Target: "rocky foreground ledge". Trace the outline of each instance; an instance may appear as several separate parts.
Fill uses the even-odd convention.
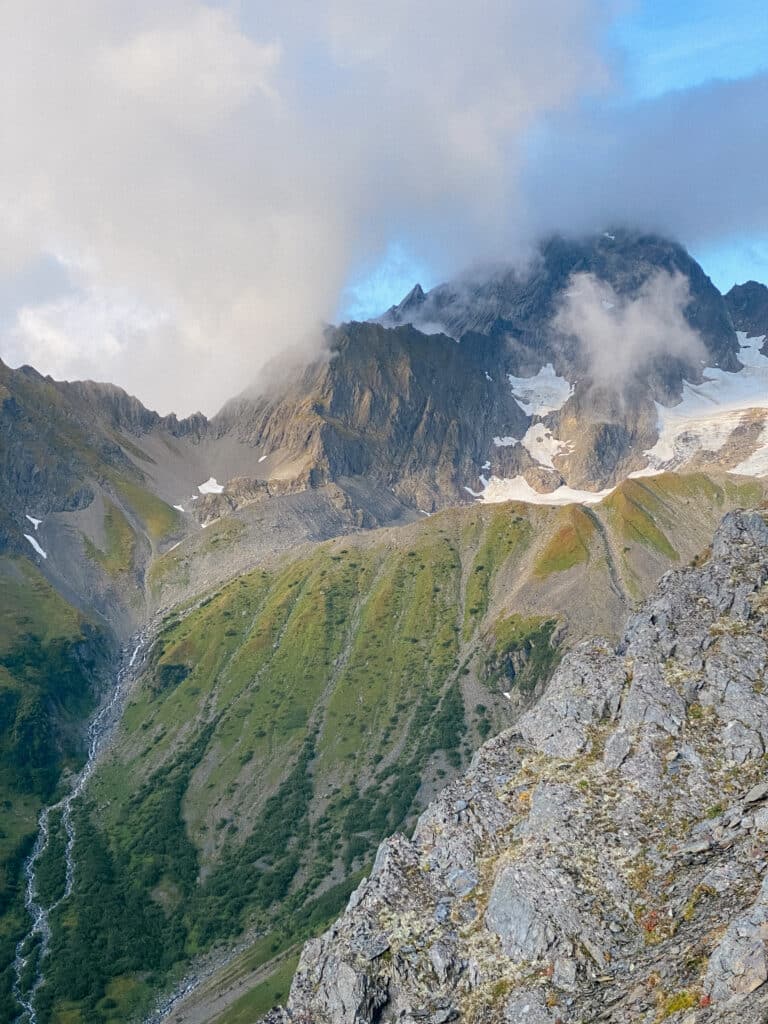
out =
[[[355,891],[344,914],[325,935],[306,944],[286,1009],[273,1010],[266,1019],[273,1024],[369,1024],[385,1021],[443,1024],[450,1021],[546,1024],[667,1021],[764,1023],[768,1018],[768,538],[768,527],[761,514],[736,512],[723,519],[706,565],[668,573],[641,612],[631,618],[618,651],[597,641],[584,644],[566,657],[538,705],[479,751],[466,774],[447,788],[422,816],[411,841],[397,834],[381,845],[371,877]]]

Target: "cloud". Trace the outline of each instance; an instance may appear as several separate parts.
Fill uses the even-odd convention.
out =
[[[546,130],[541,128],[521,184],[528,231],[567,230],[576,233],[607,225],[639,226],[671,234],[691,247],[742,234],[768,234],[768,134],[765,130],[765,112],[768,108],[768,72],[737,81],[717,81],[633,105],[624,104],[548,118]]]
[[[0,355],[62,375],[116,380],[162,411],[213,410],[260,375],[269,360],[288,349],[318,353],[322,322],[333,318],[345,284],[384,257],[394,240],[443,279],[477,260],[489,263],[525,254],[540,233],[593,231],[611,223],[661,230],[699,247],[730,234],[768,230],[767,136],[758,117],[768,106],[768,76],[710,85],[633,105],[621,101],[620,59],[605,51],[606,30],[624,0],[490,0],[419,3],[407,0],[298,0],[291,3],[188,0],[4,0],[0,16],[0,282],[44,280],[36,267],[57,265],[69,292],[19,288],[15,317],[9,314],[8,288],[1,284]]]
[[[701,365],[707,352],[701,339],[683,316],[691,298],[687,280],[682,274],[659,271],[649,276],[634,296],[618,295],[610,284],[588,273],[573,274],[553,322],[555,329],[578,338],[589,364],[590,376],[595,384],[619,391],[643,372],[659,356],[678,358],[689,364]]]
[[[57,260],[72,288],[67,296],[24,305],[0,337],[0,353],[59,374],[116,380],[159,409],[210,411],[254,378],[273,356],[290,348],[318,351],[321,321],[332,317],[349,271],[384,252],[392,238],[418,239],[420,256],[448,273],[479,254],[506,252],[526,134],[542,114],[567,107],[577,97],[605,88],[610,77],[598,42],[611,8],[610,0],[542,0],[534,6],[499,0],[447,0],[439,6],[395,0],[384,11],[379,2],[340,0],[204,4],[198,0],[71,0],[5,0],[0,15],[0,276],[18,278],[42,260]]]
[[[269,99],[275,98],[273,78],[280,59],[280,48],[276,43],[260,45],[244,36],[224,11],[200,7],[192,11],[185,23],[151,27],[116,45],[105,45],[98,58],[104,77],[127,95],[144,103],[157,118],[193,131],[209,130],[218,119],[228,116],[258,93]]]

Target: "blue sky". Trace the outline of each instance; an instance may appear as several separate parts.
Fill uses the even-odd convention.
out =
[[[616,60],[623,87],[615,102],[629,106],[673,92],[690,90],[716,80],[739,80],[768,69],[768,17],[763,0],[638,0],[609,28],[605,44]],[[378,262],[357,270],[340,300],[339,318],[362,319],[375,315],[401,299],[417,281],[426,289],[440,282],[414,244],[393,237]],[[750,278],[768,282],[768,238],[743,234],[691,249],[721,291]]]

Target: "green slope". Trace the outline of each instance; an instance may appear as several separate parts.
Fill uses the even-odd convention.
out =
[[[750,481],[662,477],[625,485],[607,502],[588,512],[517,505],[453,509],[398,531],[382,531],[317,545],[310,553],[243,576],[206,597],[197,607],[168,616],[153,648],[150,666],[127,709],[116,747],[95,777],[79,826],[76,894],[58,913],[48,981],[41,998],[41,1020],[124,1021],[192,956],[240,933],[248,926],[271,932],[285,949],[339,908],[382,836],[409,825],[436,787],[459,768],[486,735],[510,720],[506,692],[528,696],[549,676],[559,656],[556,644],[567,626],[569,641],[619,623],[630,600],[645,591],[673,560],[693,557],[704,547],[723,510],[762,500],[762,488]]]
[[[63,768],[76,769],[84,754],[77,726],[93,708],[97,667],[106,654],[105,643],[93,626],[61,598],[33,566],[25,561],[0,558],[0,801],[3,809],[0,831],[0,1019],[9,1020],[13,1017],[10,989],[14,946],[28,925],[23,906],[23,864],[36,835],[37,816],[44,802],[55,799]]]

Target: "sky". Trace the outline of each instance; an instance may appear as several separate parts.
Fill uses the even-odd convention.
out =
[[[477,262],[526,259],[542,233],[595,231],[614,224],[664,231],[685,243],[721,289],[748,278],[768,279],[768,20],[755,0],[538,0],[534,6],[521,0],[389,0],[291,0],[280,6],[266,0],[69,0],[4,0],[0,12],[0,355],[11,366],[29,363],[59,378],[111,379],[162,412],[214,411],[286,351],[317,354],[324,321],[373,316],[401,298],[418,280],[425,289]]]
[[[763,0],[698,0],[643,0],[627,5],[606,30],[607,45],[621,65],[622,89],[611,99],[616,108],[633,108],[645,101],[698,88],[714,81],[748,79],[768,69],[768,23]],[[427,290],[441,281],[419,254],[418,248],[394,239],[373,268],[362,268],[350,281],[342,295],[338,311],[339,318],[365,319],[399,301],[417,281]],[[726,292],[732,285],[752,278],[768,282],[768,233],[740,231],[731,234],[726,230],[718,237],[689,243],[690,249],[719,289]],[[768,132],[765,111],[754,110],[755,132]],[[722,141],[723,149],[728,149],[727,135]]]

